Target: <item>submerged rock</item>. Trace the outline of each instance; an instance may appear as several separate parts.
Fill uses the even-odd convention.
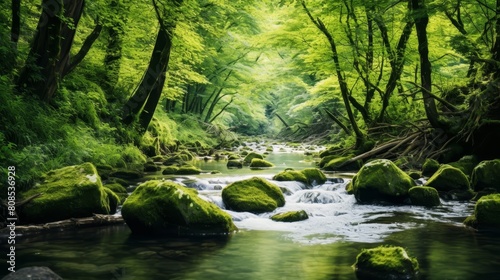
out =
[[[47,267],[39,267],[36,266],[32,267],[25,267],[20,269],[15,272],[11,273],[6,276],[1,279],[3,280],[25,280],[29,279],[44,280],[61,280],[63,279],[49,268]]]
[[[494,159],[496,160],[483,161],[476,166],[472,172],[471,183],[475,191],[480,191],[489,189],[490,190],[494,190],[500,193],[500,159]]]
[[[423,206],[430,207],[437,206],[441,205],[439,195],[436,189],[431,187],[415,186],[417,187],[413,187],[408,191],[410,199],[412,205]]]
[[[229,160],[226,165],[227,168],[230,169],[239,169],[243,168],[243,165],[241,161],[237,160]]]
[[[262,178],[254,177],[253,178],[232,183],[222,190],[222,198],[224,203],[228,209],[239,212],[246,212],[259,213],[270,212],[274,210],[278,207],[284,206],[285,200],[282,192],[279,187]]]
[[[425,185],[435,188],[441,195],[448,199],[453,199],[464,200],[469,199],[473,197],[473,193],[468,179],[466,175],[459,169],[446,164],[442,165],[426,183]]]
[[[282,213],[277,214],[272,216],[271,218],[273,221],[284,222],[295,222],[305,220],[309,218],[307,213],[303,210],[299,210],[301,211],[293,211]]]
[[[298,181],[310,186],[313,185],[317,185],[324,184],[327,179],[323,172],[316,168],[308,168],[300,171],[290,170],[286,170],[277,174],[273,178],[273,180],[280,181]]]
[[[500,194],[491,194],[482,197],[476,202],[474,214],[470,216],[463,222],[468,226],[476,228],[493,228],[500,229]]]
[[[354,266],[357,278],[361,280],[370,280],[403,279],[417,279],[417,275],[419,268],[418,259],[409,257],[404,248],[400,247],[394,247],[380,246],[372,249],[363,249],[361,253],[357,256]]]
[[[48,172],[42,178],[42,182],[38,184],[27,192],[21,193],[19,198],[23,200],[38,194],[40,195],[21,207],[17,208],[20,221],[25,224],[32,223],[43,223],[57,221],[71,218],[90,217],[94,214],[109,214],[110,210],[108,195],[103,186],[100,178],[93,164],[89,163],[85,163],[81,165],[70,166]]]
[[[134,233],[151,234],[195,235],[200,234],[226,234],[237,230],[229,215],[212,203],[206,201],[199,197],[196,190],[186,188],[180,185],[170,181],[151,180],[142,184],[131,194],[122,207],[122,215],[127,224]]]
[[[378,159],[370,162],[364,165],[352,179],[352,191],[357,201],[362,203],[379,202],[384,201],[382,202],[402,203],[408,196],[408,190],[414,186],[415,184],[412,178],[396,166],[392,161],[384,159]]]

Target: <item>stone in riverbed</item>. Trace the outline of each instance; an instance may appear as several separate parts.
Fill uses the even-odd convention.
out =
[[[402,203],[408,196],[408,190],[414,186],[415,184],[412,178],[396,166],[392,161],[385,159],[380,159],[378,160],[374,160],[364,165],[352,179],[352,191],[357,201],[363,203],[379,202]]]
[[[18,199],[23,200],[41,193],[41,195],[33,199],[28,203],[17,209],[20,221],[24,224],[33,223],[45,223],[73,218],[90,217],[94,214],[109,214],[110,210],[108,195],[102,185],[102,183],[94,165],[90,163],[85,163],[81,165],[70,166],[48,172],[42,178],[42,182],[26,192],[20,194]]]
[[[310,186],[313,185],[318,185],[326,183],[326,177],[323,172],[316,168],[308,168],[300,171],[290,170],[286,170],[277,174],[273,178],[273,180],[280,181],[298,181]]]
[[[227,168],[230,169],[239,169],[243,168],[243,165],[241,161],[239,160],[229,160],[226,165]]]
[[[500,229],[500,194],[491,194],[482,197],[477,201],[473,215],[469,216],[464,222],[465,225],[470,226],[476,228],[493,228]]]
[[[497,191],[495,192],[500,192],[500,159],[493,160],[483,161],[476,166],[472,172],[471,183],[475,191],[490,190]]]
[[[412,205],[431,207],[440,205],[440,199],[437,190],[431,187],[415,186],[417,187],[413,187],[408,191],[410,199]]]
[[[256,158],[260,159],[264,159],[264,157],[260,154],[258,154],[254,152],[249,152],[251,153],[247,154],[243,161],[245,162],[243,163],[250,164],[253,159]]]
[[[295,222],[305,220],[309,218],[307,213],[303,210],[299,210],[301,211],[293,211],[282,213],[277,214],[272,216],[271,218],[273,221],[284,222]]]
[[[261,159],[257,158],[253,158],[255,159],[252,159],[250,165],[248,166],[252,169],[267,168],[274,167],[274,163],[273,165],[271,162]]]
[[[440,165],[439,162],[433,159],[426,159],[423,165],[422,166],[422,175],[428,177],[432,176],[439,168]]]
[[[445,164],[440,167],[428,180],[425,185],[435,188],[444,198],[448,199],[467,200],[473,198],[473,193],[468,179],[466,175],[459,169],[449,165]]]
[[[262,178],[256,177],[232,183],[222,190],[222,197],[223,201],[227,208],[239,212],[246,212],[259,213],[270,212],[274,210],[278,207],[284,206],[285,200],[282,192],[279,187]]]
[[[215,205],[200,198],[195,190],[187,188],[170,181],[151,180],[142,184],[131,194],[122,207],[122,216],[133,233],[150,234],[187,235],[210,234],[226,234],[237,230],[230,216]]]
[[[398,279],[417,279],[417,275],[419,268],[418,259],[409,257],[405,249],[401,247],[380,246],[372,249],[363,249],[361,253],[357,255],[356,262],[354,265],[356,277],[361,280],[375,280]]]
[[[11,273],[6,276],[1,279],[3,280],[24,280],[28,279],[39,280],[61,280],[63,279],[49,268],[47,267],[39,267],[33,266],[35,267],[25,267],[20,269],[15,272]]]

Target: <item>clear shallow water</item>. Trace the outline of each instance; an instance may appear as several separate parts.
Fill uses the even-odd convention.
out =
[[[131,236],[127,226],[121,226],[54,233],[33,237],[19,237],[16,248],[17,268],[38,265],[48,266],[65,279],[355,279],[352,265],[361,249],[374,247],[383,244],[391,244],[403,246],[420,261],[422,279],[497,279],[500,272],[500,233],[478,233],[463,227],[462,220],[473,211],[473,204],[443,201],[443,205],[432,209],[413,206],[360,205],[344,191],[345,184],[333,179],[323,185],[308,189],[299,183],[291,182],[276,182],[286,193],[286,205],[271,213],[256,215],[249,213],[237,213],[229,211],[240,231],[232,236],[215,238],[142,238]],[[235,174],[228,172],[224,162],[199,164],[214,164],[212,169],[219,169],[223,174],[177,178],[178,182],[198,189],[202,197],[224,208],[220,194],[222,188],[231,182],[258,175],[269,179],[282,169],[251,171]],[[269,217],[274,214],[292,210],[304,210],[311,216],[308,220],[295,223],[280,223],[271,221]],[[281,154],[275,153],[266,158],[276,164],[281,161],[291,165],[303,164],[304,155],[297,153]]]

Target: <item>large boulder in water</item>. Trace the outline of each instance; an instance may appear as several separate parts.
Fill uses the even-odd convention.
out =
[[[270,212],[274,210],[278,207],[284,206],[285,200],[282,192],[279,187],[262,178],[256,177],[232,183],[222,190],[222,197],[223,201],[227,208],[239,212],[246,212],[259,213]]]
[[[431,207],[435,206],[439,206],[441,204],[440,201],[439,195],[436,189],[432,188],[433,187],[415,186],[417,187],[413,187],[408,191],[411,204],[413,205]]]
[[[323,172],[316,168],[307,168],[300,171],[290,170],[286,170],[277,174],[273,178],[273,180],[280,181],[298,181],[310,186],[313,185],[317,185],[324,184],[327,179]]]
[[[20,269],[15,272],[11,273],[1,279],[4,280],[25,280],[29,279],[44,280],[62,280],[62,278],[51,270],[50,268],[46,267],[25,267]]]
[[[400,247],[394,247],[380,246],[372,249],[363,249],[361,253],[357,255],[356,262],[354,265],[357,278],[361,280],[367,279],[368,280],[405,279],[417,279],[417,275],[419,268],[418,259],[409,257],[404,248]]]
[[[357,201],[362,203],[377,202],[383,202],[402,203],[408,196],[408,190],[414,186],[415,184],[412,178],[396,166],[392,161],[385,159],[381,159],[377,160],[374,160],[364,165],[352,179],[352,191]]]
[[[500,159],[493,160],[483,161],[476,166],[473,170],[471,180],[472,186],[475,191],[489,190],[493,190],[499,192],[500,192]]]
[[[482,197],[477,201],[473,215],[469,216],[464,222],[466,225],[471,226],[477,228],[493,228],[500,229],[500,194],[491,194]]]
[[[444,198],[449,199],[467,200],[473,197],[473,193],[470,187],[469,181],[466,175],[459,169],[455,167],[445,164],[440,167],[428,180],[425,185],[435,188]]]
[[[18,209],[19,220],[23,223],[44,223],[62,220],[71,218],[90,217],[94,214],[110,214],[110,208],[108,195],[102,184],[101,180],[94,165],[90,163],[85,163],[81,165],[70,166],[55,170],[50,171],[42,176],[42,181],[34,187],[28,191],[20,194],[19,199],[23,200],[34,196],[39,195]]]
[[[200,198],[196,190],[186,188],[171,181],[150,180],[137,187],[133,193],[127,199],[122,208],[122,215],[125,221],[133,233],[148,234],[196,235],[201,234],[226,234],[234,231],[237,229],[233,223],[231,217],[217,206]]]

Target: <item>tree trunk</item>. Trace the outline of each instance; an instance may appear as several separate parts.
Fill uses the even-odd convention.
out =
[[[336,72],[340,87],[341,93],[351,126],[356,136],[356,148],[360,147],[364,143],[365,137],[359,128],[357,124],[350,104],[349,97],[349,90],[341,69],[337,50],[335,40],[326,27],[320,19],[314,19],[307,7],[304,1],[302,1],[302,5],[311,20],[316,26],[324,35],[328,40],[331,47],[333,61],[334,61]]]
[[[96,41],[100,34],[102,30],[102,26],[101,24],[97,24],[91,33],[85,40],[77,54],[76,54],[66,66],[63,70],[62,75],[62,77],[64,77],[73,71],[76,67],[85,57],[89,51],[95,41]]]
[[[418,41],[418,49],[420,57],[420,69],[421,89],[423,97],[425,110],[427,118],[434,129],[442,127],[439,120],[439,114],[434,99],[430,93],[432,92],[431,65],[429,58],[428,42],[426,28],[429,20],[427,10],[424,4],[424,0],[411,0],[409,4],[415,23]]]
[[[39,96],[44,101],[50,101],[58,87],[59,80],[62,78],[62,73],[69,63],[70,59],[70,51],[73,41],[76,29],[84,7],[84,0],[43,0],[42,5],[42,13],[37,28],[36,34],[34,39],[24,67],[22,70],[17,82],[17,90],[22,91],[30,92]],[[71,26],[64,22],[71,18]]]
[[[19,39],[20,33],[20,0],[12,0],[12,8],[11,6],[12,11],[12,15],[11,34],[11,42],[13,42],[16,46],[17,44]]]

